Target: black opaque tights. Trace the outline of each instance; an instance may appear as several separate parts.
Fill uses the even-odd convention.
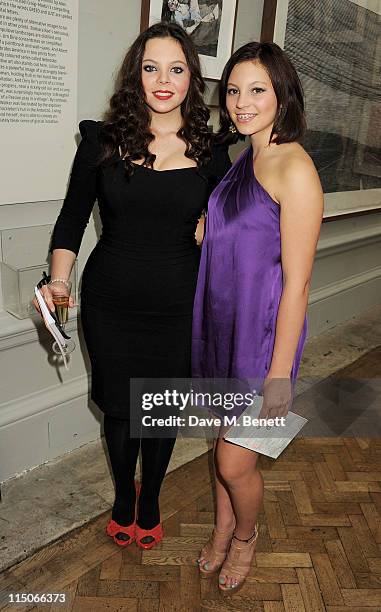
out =
[[[115,501],[112,512],[112,517],[119,525],[126,526],[130,525],[134,520],[135,502],[136,498],[134,480],[137,459],[140,446],[142,455],[142,474],[137,523],[142,529],[151,529],[159,523],[160,519],[159,501],[158,501],[160,490],[170,459],[176,439],[172,438],[147,438],[139,439],[130,437],[130,425],[128,420],[120,419],[105,415],[104,422],[104,432],[115,482]]]

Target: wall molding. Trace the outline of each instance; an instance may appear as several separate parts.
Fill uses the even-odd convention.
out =
[[[330,237],[324,237],[319,240],[315,259],[320,259],[329,256],[343,253],[354,248],[358,248],[371,245],[380,241],[381,243],[381,225],[374,228],[369,228],[346,232]]]
[[[34,416],[61,404],[68,402],[83,396],[87,403],[90,376],[86,375],[82,375],[69,381],[53,387],[49,387],[39,391],[16,398],[6,403],[0,404],[0,428],[17,422],[23,419]]]
[[[309,305],[312,305],[324,300],[334,297],[349,290],[355,289],[365,284],[381,278],[381,265],[360,273],[349,276],[344,279],[327,284],[320,288],[310,291],[309,298]]]
[[[38,341],[40,331],[46,332],[48,338],[48,331],[44,327],[40,319],[35,316],[33,318],[19,319],[5,311],[0,311],[0,351],[9,349]],[[66,328],[69,333],[76,331],[79,312],[78,308],[74,307],[70,312]]]

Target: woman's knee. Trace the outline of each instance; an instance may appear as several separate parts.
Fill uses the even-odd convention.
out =
[[[245,473],[241,470],[237,469],[237,467],[227,465],[222,462],[217,464],[217,468],[220,475],[223,481],[230,487],[234,486],[240,483],[245,477]]]
[[[242,458],[234,457],[233,452],[225,453],[224,449],[217,447],[215,455],[215,462],[217,471],[223,480],[227,485],[232,486],[239,484],[246,480],[251,478],[256,469],[254,457],[248,460],[242,460]]]

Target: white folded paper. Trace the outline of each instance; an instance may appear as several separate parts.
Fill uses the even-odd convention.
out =
[[[237,418],[236,424],[231,427],[223,437],[227,441],[276,459],[306,423],[307,419],[293,412],[289,411],[283,422],[285,424],[269,425],[259,424],[259,415],[263,402],[263,396],[256,395],[251,405]]]
[[[63,349],[66,345],[66,340],[57,327],[56,322],[52,316],[46,303],[37,285],[34,290],[44,321],[57,343],[61,352],[66,370],[68,370],[67,358]]]

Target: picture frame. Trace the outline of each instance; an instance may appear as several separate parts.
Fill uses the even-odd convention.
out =
[[[208,80],[217,81],[221,78],[223,68],[232,53],[237,11],[238,0],[142,0],[141,11],[141,32],[152,24],[165,19],[179,23],[190,35],[199,53],[203,77]]]
[[[378,3],[373,0],[346,0],[342,3],[326,0],[316,3],[304,0],[264,0],[261,41],[273,41],[285,50],[294,64],[301,79],[306,99],[307,133],[302,143],[317,167],[323,186],[325,201],[324,220],[328,220],[357,215],[381,212],[381,178],[379,170],[380,148],[376,146],[377,123],[381,116],[380,109],[375,96],[376,82],[380,67],[379,47],[380,43],[376,36],[377,24],[381,11]],[[362,61],[360,66],[359,51]]]

